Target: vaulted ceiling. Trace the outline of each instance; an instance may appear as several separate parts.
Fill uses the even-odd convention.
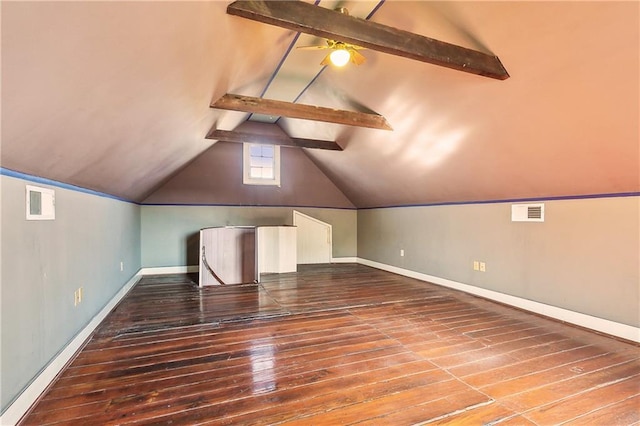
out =
[[[319,7],[347,6],[351,15],[498,56],[511,76],[503,82],[368,49],[364,65],[338,68],[320,66],[326,51],[297,50],[295,46],[323,43],[316,37],[226,14],[228,2],[1,2],[2,27],[2,167],[95,190],[141,202],[195,164],[224,164],[231,149],[215,149],[216,141],[205,138],[211,129],[232,130],[249,120],[272,123],[293,138],[335,140],[344,150],[282,148],[301,151],[291,158],[318,168],[324,176],[314,175],[314,182],[327,180],[344,194],[346,204],[362,207],[633,192],[640,191],[639,2],[519,2],[321,1]],[[394,130],[380,130],[306,120],[253,115],[209,107],[226,93],[379,114],[385,117]]]

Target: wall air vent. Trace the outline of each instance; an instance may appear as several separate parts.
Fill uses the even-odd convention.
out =
[[[543,202],[538,204],[513,204],[511,211],[511,218],[512,222],[544,222],[544,206]]]
[[[39,187],[30,185],[26,185],[26,220],[55,220],[55,193],[53,189]]]

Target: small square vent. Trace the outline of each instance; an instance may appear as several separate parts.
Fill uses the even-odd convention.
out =
[[[26,185],[26,220],[55,220],[55,193],[53,189],[38,187],[36,186]]]
[[[513,222],[544,222],[544,203],[539,203],[537,204],[516,204],[512,205],[511,214],[511,218]]]

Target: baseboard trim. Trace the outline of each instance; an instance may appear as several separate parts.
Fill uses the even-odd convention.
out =
[[[16,425],[45,390],[83,345],[87,339],[104,319],[138,281],[141,277],[140,271],[132,277],[71,341],[61,352],[56,355],[53,359],[38,375],[6,410],[0,417],[0,425]]]
[[[338,258],[333,258],[331,259],[331,263],[357,263],[357,257],[336,257]]]
[[[141,275],[171,274],[186,273],[192,273],[200,271],[198,265],[192,265],[188,266],[182,266],[160,267],[153,267],[143,268],[139,271]]]
[[[640,343],[640,328],[627,325],[549,305],[466,284],[397,267],[362,258],[357,258],[357,263],[405,276],[417,279],[461,291],[515,307],[538,314],[627,340]]]

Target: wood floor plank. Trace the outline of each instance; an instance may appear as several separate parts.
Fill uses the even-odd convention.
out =
[[[154,381],[147,381],[103,390],[99,392],[80,393],[69,396],[63,401],[59,399],[47,399],[39,403],[38,410],[44,412],[56,410],[65,410],[71,407],[82,406],[82,410],[90,412],[89,404],[98,407],[115,401],[119,404],[135,399],[134,403],[149,397],[157,400],[159,388],[165,390],[187,388],[187,393],[196,391],[198,386],[204,384],[205,388],[232,388],[237,387],[239,382],[246,377],[253,378],[253,371],[244,364],[234,368],[225,368],[223,375],[218,368],[189,376],[168,377]],[[307,375],[326,377],[328,369],[335,368],[337,364],[356,372],[365,371],[373,371],[379,368],[410,363],[417,361],[422,361],[426,372],[430,367],[420,357],[410,352],[406,352],[396,346],[373,351],[347,354],[325,358],[316,358],[312,362],[281,364],[275,367],[274,372],[283,378],[292,377],[303,378]]]
[[[494,323],[492,327],[485,329],[474,331],[465,332],[465,336],[466,335],[472,338],[481,338],[493,336],[517,331],[526,329],[531,328],[531,324],[524,323],[520,320],[509,318],[503,318],[502,321]]]
[[[412,345],[409,346],[412,350],[427,358],[434,359],[466,351],[482,349],[486,347],[486,345],[479,341],[467,338],[463,336],[459,336],[457,337],[444,339],[426,344]]]
[[[485,395],[469,388],[463,390],[458,392],[452,390],[444,397],[433,399],[426,397],[423,403],[409,407],[399,404],[396,410],[391,410],[383,415],[367,419],[356,424],[360,426],[399,425],[407,425],[430,424],[453,414],[455,407],[461,407],[469,408],[481,405],[487,404],[487,399]],[[464,412],[464,408],[460,409]]]
[[[271,370],[267,367],[262,374],[251,371],[205,380],[201,377],[196,377],[199,381],[186,384],[179,382],[177,386],[157,386],[141,394],[142,387],[133,388],[136,393],[117,398],[112,397],[108,400],[109,410],[103,415],[93,415],[90,420],[101,424],[114,421],[121,422],[130,422],[140,418],[145,419],[148,413],[152,412],[157,415],[168,404],[172,407],[182,407],[186,410],[199,406],[212,406],[246,398],[256,394],[270,392],[273,397],[283,394],[284,390],[314,385],[327,381],[343,380],[350,376],[356,376],[376,371],[383,377],[391,372],[393,378],[396,374],[408,375],[437,370],[428,362],[395,355],[394,357],[368,358],[358,362],[343,364],[337,364],[343,360],[334,359],[332,364],[326,368],[313,370],[309,369],[295,372],[285,368]],[[65,410],[59,410],[57,420],[67,420],[71,418],[80,418],[87,415],[87,405],[77,407],[76,413]],[[226,413],[230,412],[229,404]],[[142,401],[145,405],[140,408]],[[103,400],[97,404],[104,404]]]
[[[107,359],[112,354],[101,353],[99,357],[93,357],[93,362],[89,363],[86,359],[82,359],[86,364],[69,366],[66,377],[78,376],[98,373],[106,368],[110,370],[128,369],[184,359],[196,359],[210,355],[214,351],[218,351],[221,344],[217,339],[215,344],[205,341],[198,343],[192,338],[187,345],[183,346],[178,350],[175,346],[149,345],[143,351],[139,349],[129,349],[130,356],[124,359],[112,360]],[[335,335],[327,335],[326,331],[283,337],[264,337],[256,339],[251,339],[250,344],[245,340],[239,342],[228,341],[222,343],[227,351],[241,350],[250,350],[254,351],[263,346],[277,346],[279,352],[289,350],[302,342],[310,344],[332,343],[336,337],[345,342],[358,338],[373,339],[372,329],[365,325],[342,326]]]
[[[584,414],[579,416],[572,420],[565,423],[566,426],[599,425],[630,425],[640,423],[640,395],[637,395],[609,405],[604,405]]]
[[[464,378],[465,382],[469,383],[476,387],[483,387],[517,378],[563,365],[606,354],[606,351],[592,346],[581,346],[581,343],[569,341],[565,344],[555,346],[555,351],[525,359],[518,359],[517,363],[509,364],[502,364],[495,368],[487,369],[479,369],[470,373],[466,368],[461,371],[455,368],[450,371]]]
[[[600,387],[588,390],[582,393],[556,401],[543,407],[527,412],[527,418],[539,424],[559,424],[580,416],[586,412],[590,412],[601,407],[621,402],[633,397],[640,395],[640,375],[635,375],[623,380],[619,381]]]
[[[522,415],[516,415],[518,416],[511,417],[498,423],[501,426],[538,426],[533,422]],[[584,426],[586,425],[581,425]]]
[[[496,424],[514,417],[516,413],[500,404],[493,402],[489,404],[481,404],[478,406],[473,406],[465,410],[444,417],[438,420],[428,423],[435,425],[489,425]]]
[[[477,354],[477,359],[465,359],[468,362],[447,368],[457,376],[464,377],[475,374],[479,371],[487,371],[496,368],[500,368],[518,363],[527,359],[535,359],[551,353],[575,347],[576,343],[568,340],[562,340],[557,342],[551,342],[546,344],[530,346],[526,345],[518,349],[514,349],[509,345],[498,347],[494,347],[489,351]]]
[[[327,393],[315,395],[311,398],[287,401],[277,405],[269,404],[259,411],[259,416],[249,411],[232,417],[228,417],[221,423],[217,421],[206,422],[208,424],[249,424],[262,425],[279,424],[285,422],[298,421],[303,418],[308,419],[313,416],[342,407],[351,405],[392,393],[421,386],[438,386],[446,391],[451,386],[459,387],[460,385],[451,380],[439,381],[433,377],[442,378],[442,376],[435,374],[423,373],[404,377],[344,388],[335,389]]]
[[[540,425],[567,422],[574,424],[632,425],[640,422],[638,414],[640,369],[640,347],[445,288],[356,264],[300,265],[298,273],[265,275],[262,284],[198,288],[193,275],[180,274],[145,276],[99,326],[84,347],[19,424],[23,425],[84,424],[185,424],[238,425],[307,424],[411,425],[416,424],[469,424]]]
[[[449,381],[441,383],[414,387],[407,390],[387,393],[386,395],[376,398],[369,395],[358,404],[351,404],[338,408],[328,410],[313,416],[299,418],[283,424],[290,426],[316,424],[338,425],[351,424],[364,420],[377,418],[386,413],[402,410],[409,410],[413,407],[421,405],[433,400],[439,400],[450,394],[454,394],[464,391],[474,392],[457,381]],[[451,400],[447,409],[453,411],[466,408],[460,398],[455,403]],[[476,392],[476,398],[483,402],[490,401],[486,396]]]
[[[229,373],[223,370],[229,365],[238,366],[246,366],[249,358],[249,367],[252,367],[251,360],[252,351],[241,351],[237,352],[223,352],[192,360],[183,360],[131,369],[123,370],[107,371],[79,380],[63,376],[58,380],[56,389],[50,392],[52,398],[56,398],[96,389],[104,390],[129,384],[175,376],[190,376],[199,374],[209,369],[218,369],[222,374]],[[385,339],[373,341],[363,338],[356,342],[349,342],[339,347],[334,347],[330,344],[320,346],[313,348],[305,348],[298,351],[289,351],[278,358],[277,362],[297,362],[311,356],[333,357],[351,353],[368,352],[382,348],[397,346],[396,342]],[[271,356],[268,351],[264,354],[267,358]],[[274,352],[273,356],[279,355]]]
[[[518,377],[488,386],[480,387],[483,391],[496,398],[526,398],[515,395],[533,392],[537,389],[553,385],[557,383],[563,383],[569,379],[591,373],[596,373],[612,366],[624,365],[630,362],[627,358],[616,354],[605,354],[601,356],[596,356],[572,362],[568,364],[564,363],[561,366],[549,369],[544,368],[532,371]],[[570,392],[573,390],[567,388],[564,392]],[[535,395],[531,398],[535,401]],[[570,382],[570,387],[573,382]]]
[[[376,377],[366,373],[342,377],[335,380],[318,381],[305,387],[298,387],[280,391],[276,389],[269,393],[261,393],[245,398],[213,400],[201,399],[175,404],[168,408],[164,407],[154,410],[154,414],[164,414],[159,417],[155,417],[150,424],[165,424],[169,421],[189,424],[193,424],[205,419],[223,414],[228,420],[243,414],[250,414],[255,420],[257,408],[263,411],[277,404],[277,408],[282,412],[297,415],[301,412],[316,410],[323,410],[330,404],[341,406],[355,400],[367,400],[380,393],[395,389],[415,388],[424,385],[436,386],[434,382],[444,387],[443,383],[453,382],[447,374],[438,370],[432,370],[419,374],[405,373],[405,367],[401,366],[376,371]],[[315,398],[306,398],[300,392],[309,391]]]
[[[620,378],[624,378],[636,376],[640,374],[640,362],[627,361],[623,363],[600,369],[596,371],[584,374],[579,374],[568,379],[553,383],[534,389],[506,397],[502,400],[505,405],[512,408],[525,411],[551,403],[555,401],[582,393],[593,388],[603,386],[616,381]]]

